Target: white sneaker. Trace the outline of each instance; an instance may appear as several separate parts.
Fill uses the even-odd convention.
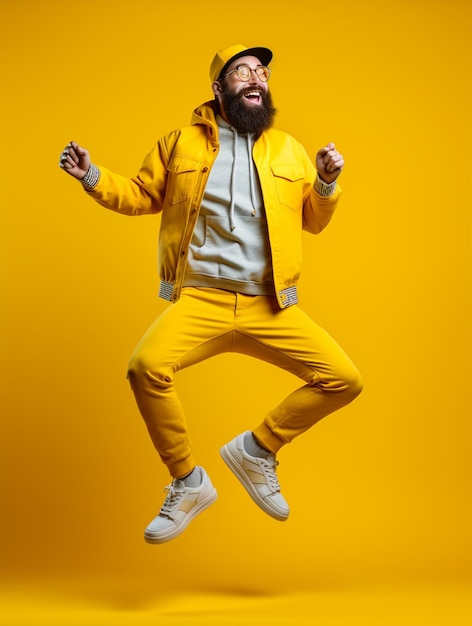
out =
[[[203,468],[199,468],[201,472],[202,481],[199,487],[186,487],[183,481],[179,479],[173,479],[172,483],[165,488],[168,493],[160,512],[145,529],[144,537],[146,542],[154,544],[163,543],[174,538],[184,531],[188,524],[200,513],[212,504],[217,499],[217,493],[210,480],[209,476]]]
[[[243,433],[221,448],[220,453],[226,464],[240,481],[256,504],[269,515],[280,521],[285,521],[289,515],[289,507],[281,493],[276,471],[278,463],[273,452],[266,458],[250,456],[245,450],[244,441],[245,433]]]

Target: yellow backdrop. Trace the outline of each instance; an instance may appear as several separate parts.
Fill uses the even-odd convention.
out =
[[[302,594],[305,609],[290,608],[292,619],[316,619],[323,611],[310,603],[321,590],[354,590],[339,624],[369,623],[367,603],[355,609],[355,589],[432,583],[438,591],[427,595],[431,613],[406,611],[391,624],[438,624],[442,609],[447,625],[468,623],[466,609],[454,602],[440,605],[441,588],[468,577],[470,562],[470,131],[470,2],[457,0],[325,1],[87,0],[81,2],[1,0],[1,269],[2,572],[10,603],[4,624],[42,624],[39,597],[51,597],[51,606],[64,606],[58,624],[139,624],[145,612],[161,611],[160,624],[220,624],[237,610],[220,599],[235,593],[243,604],[257,598],[247,615],[267,616],[285,594]],[[219,502],[194,522],[181,538],[161,546],[148,546],[142,539],[143,528],[159,509],[168,477],[149,441],[125,378],[127,359],[146,328],[166,304],[157,298],[156,251],[158,217],[124,218],[100,208],[57,166],[61,150],[73,138],[89,149],[94,162],[131,176],[159,136],[188,122],[193,108],[211,96],[207,69],[216,49],[236,43],[268,46],[274,50],[272,90],[278,110],[277,125],[297,137],[312,156],[323,144],[334,140],[347,161],[342,177],[344,197],[334,220],[322,235],[305,237],[301,306],[337,338],[364,374],[365,390],[356,402],[320,424],[280,453],[280,480],[292,510],[290,521],[281,525],[258,511],[222,464],[218,447],[256,422],[299,382],[264,364],[228,354],[181,373],[178,381],[199,461],[207,467],[219,491]],[[218,619],[178,616],[179,606],[201,607],[193,594],[214,594],[210,605],[220,611]],[[384,624],[398,602],[373,603],[372,624]],[[326,624],[335,624],[340,604],[325,597]],[[266,623],[292,623],[282,610]],[[100,614],[109,605],[117,611],[112,621]],[[93,616],[80,613],[89,602],[98,608]],[[44,623],[55,624],[53,608]]]

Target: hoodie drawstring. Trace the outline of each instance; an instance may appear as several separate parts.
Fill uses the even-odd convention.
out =
[[[230,211],[229,215],[230,219],[230,225],[231,231],[234,231],[236,227],[234,223],[234,208],[235,186],[236,171],[237,149],[237,139],[238,135],[235,128],[231,127],[233,134],[233,161],[231,177],[230,207]]]
[[[238,133],[236,129],[231,126],[231,129],[233,133],[233,163],[231,175],[231,192],[229,218],[230,220],[230,227],[231,231],[235,230],[236,226],[234,222],[234,209],[235,197],[236,175],[236,165],[238,153],[237,143]],[[247,141],[248,163],[249,167],[250,189],[250,195],[251,203],[253,208],[252,215],[256,217],[256,194],[254,184],[254,165],[252,157],[252,147],[250,134],[246,134]]]
[[[251,138],[249,134],[247,134],[248,154],[249,165],[250,181],[250,193],[251,201],[253,208],[252,215],[256,217],[256,197],[254,185],[254,180],[255,176],[254,171],[254,165],[252,157],[252,151]]]

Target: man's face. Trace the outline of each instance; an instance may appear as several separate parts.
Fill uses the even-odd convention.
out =
[[[253,70],[262,64],[257,57],[245,56],[237,59],[227,68],[226,76],[213,84],[213,89],[219,103],[222,117],[242,133],[254,133],[259,134],[264,130],[272,125],[276,110],[273,106],[272,99],[268,89],[268,84],[260,79]],[[237,72],[231,72],[243,64],[251,69],[248,82],[239,79]]]

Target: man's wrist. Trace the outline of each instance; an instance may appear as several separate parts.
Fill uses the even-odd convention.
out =
[[[89,188],[94,188],[97,184],[100,178],[100,169],[93,164],[91,164],[88,170],[83,178],[80,182],[85,186]]]
[[[327,183],[321,179],[319,175],[317,174],[314,185],[314,188],[317,193],[323,197],[328,197],[334,194],[336,187],[336,180],[330,183]]]

